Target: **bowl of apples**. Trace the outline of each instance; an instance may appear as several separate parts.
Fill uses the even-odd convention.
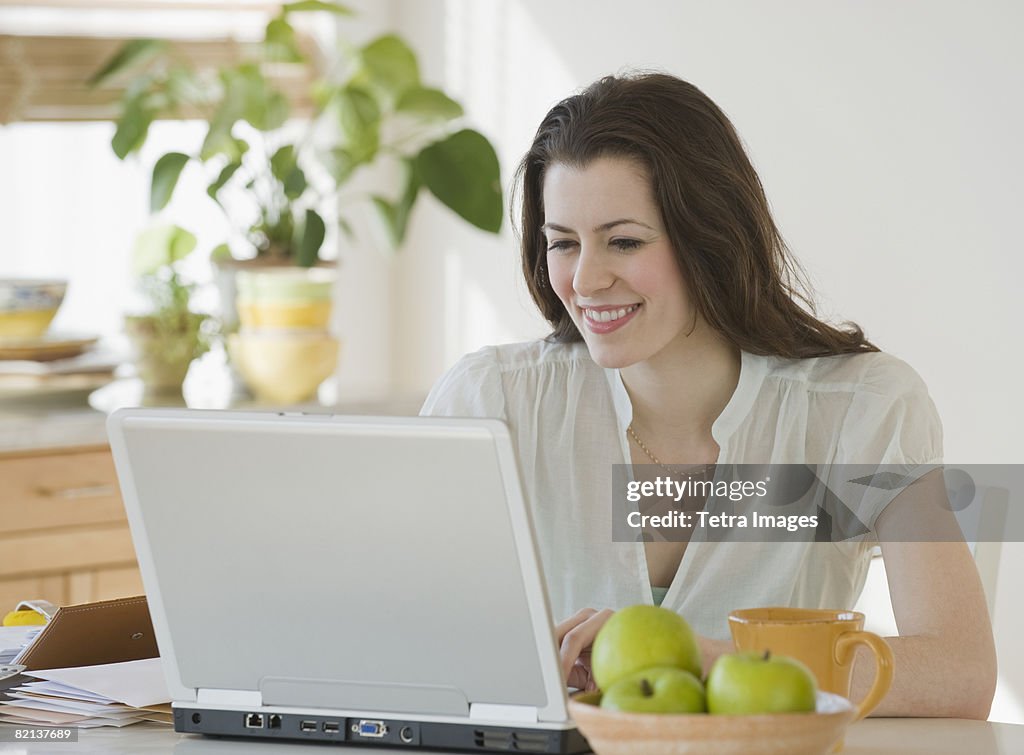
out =
[[[813,674],[800,662],[785,656],[744,652],[723,655],[714,662],[705,680],[701,680],[700,652],[694,634],[682,616],[666,609],[644,605],[629,607],[613,615],[595,638],[591,657],[592,673],[601,691],[575,694],[569,701],[569,712],[596,755],[688,755],[707,752],[723,755],[822,755],[832,752],[857,714],[853,704],[839,695],[819,691]]]

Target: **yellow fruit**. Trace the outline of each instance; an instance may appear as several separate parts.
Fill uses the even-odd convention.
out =
[[[47,622],[46,618],[34,610],[20,610],[7,613],[2,622],[3,626],[18,626],[45,625]]]

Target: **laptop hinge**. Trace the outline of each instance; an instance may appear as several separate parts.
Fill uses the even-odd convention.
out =
[[[255,690],[198,689],[196,702],[200,704],[213,705],[227,705],[251,708],[258,708],[262,706],[262,695],[260,691]]]
[[[536,723],[538,719],[537,707],[532,706],[474,703],[470,707],[469,719],[475,720],[506,721],[520,723]]]

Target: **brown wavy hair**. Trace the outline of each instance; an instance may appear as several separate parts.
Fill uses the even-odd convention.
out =
[[[790,254],[771,215],[763,187],[730,120],[704,93],[691,84],[665,73],[636,73],[620,77],[608,76],[554,106],[544,118],[515,176],[522,197],[520,237],[522,270],[533,299],[553,328],[552,341],[575,342],[583,338],[547,280],[543,184],[547,168],[555,163],[582,168],[600,156],[632,159],[646,168],[667,234],[698,310],[707,323],[741,349],[756,354],[798,358],[878,351],[854,322],[832,327],[816,317],[812,294],[803,271]]]

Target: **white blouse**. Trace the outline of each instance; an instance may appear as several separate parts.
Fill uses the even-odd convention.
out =
[[[427,415],[499,418],[508,424],[518,455],[525,492],[531,511],[555,622],[585,607],[614,609],[654,601],[642,542],[612,542],[612,467],[631,459],[626,430],[632,420],[632,407],[618,370],[602,368],[592,361],[585,345],[536,342],[489,347],[464,357],[434,386],[420,413]],[[902,361],[884,352],[793,360],[743,353],[739,380],[733,396],[711,429],[720,450],[718,464],[854,464],[919,466],[941,463],[942,433],[937,412],[920,377]],[[690,542],[661,605],[681,613],[701,635],[728,640],[727,615],[732,609],[771,605],[805,607],[852,608],[864,585],[873,541],[756,543],[695,541]],[[867,501],[857,516],[870,526],[892,496]]]

